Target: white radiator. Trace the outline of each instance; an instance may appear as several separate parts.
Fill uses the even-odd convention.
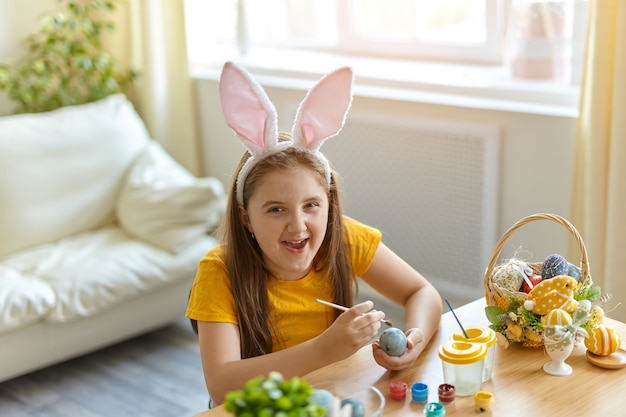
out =
[[[382,230],[384,242],[431,281],[443,296],[460,303],[483,296],[482,278],[496,242],[499,164],[499,129],[494,125],[479,125],[359,113],[353,108],[347,122],[339,137],[329,140],[323,147],[323,151],[334,165],[342,178],[344,212]]]

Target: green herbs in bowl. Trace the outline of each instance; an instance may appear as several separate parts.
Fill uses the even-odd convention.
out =
[[[268,377],[256,377],[247,382],[242,390],[227,393],[225,400],[225,409],[237,417],[320,417],[326,415],[326,411],[311,398],[314,390],[308,383],[296,377],[286,381],[279,372],[271,372]]]
[[[247,382],[242,390],[227,393],[225,400],[225,410],[239,417],[380,417],[385,404],[385,396],[375,387],[347,381],[337,381],[318,383],[313,386],[303,380],[296,377],[286,381],[279,372],[271,372],[268,377],[256,377]]]

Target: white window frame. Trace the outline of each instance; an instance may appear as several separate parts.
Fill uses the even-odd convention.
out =
[[[534,81],[513,78],[505,61],[506,57],[494,58],[495,49],[500,49],[497,54],[503,53],[496,43],[506,41],[501,37],[487,49],[496,62],[490,63],[473,58],[472,62],[450,61],[434,58],[430,59],[404,55],[396,56],[388,52],[387,56],[371,54],[372,49],[362,46],[364,51],[362,55],[355,54],[355,46],[351,46],[351,53],[346,52],[347,47],[331,48],[290,39],[284,44],[269,46],[248,45],[245,31],[240,31],[227,37],[235,38],[232,43],[210,43],[206,37],[194,40],[194,44],[209,53],[190,62],[190,73],[193,78],[217,79],[223,63],[228,60],[234,60],[243,65],[258,78],[275,87],[302,88],[332,69],[344,65],[353,66],[358,82],[355,90],[365,96],[424,102],[446,105],[507,110],[567,117],[577,117],[579,97],[580,62],[575,63],[572,83],[567,83],[557,80]],[[512,0],[488,0],[498,7],[496,13],[503,13],[506,17]],[[574,47],[582,50],[584,46],[584,31],[575,31]],[[463,46],[464,51],[456,51],[461,56],[471,57],[471,48]],[[585,9],[588,0],[572,0],[576,6]],[[586,20],[583,13],[579,18],[581,28]],[[498,25],[507,23],[501,18]],[[335,0],[346,4],[348,0]],[[241,46],[249,48],[245,53]],[[208,16],[214,20],[220,17]],[[499,25],[495,30],[503,29]]]

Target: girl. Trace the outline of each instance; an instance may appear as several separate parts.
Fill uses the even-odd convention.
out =
[[[324,77],[307,95],[299,107],[291,134],[278,132],[276,110],[261,87],[241,67],[226,62],[220,80],[220,96],[226,121],[248,150],[240,162],[231,189],[223,230],[222,244],[210,251],[201,261],[191,292],[186,316],[196,322],[206,386],[214,403],[222,403],[227,392],[240,389],[251,378],[277,370],[286,378],[302,375],[349,356],[371,341],[379,330],[385,313],[374,310],[371,300],[353,306],[358,276],[384,296],[405,308],[407,351],[400,357],[386,355],[376,340],[371,347],[377,364],[391,370],[398,370],[411,366],[437,330],[442,310],[441,299],[435,288],[420,274],[381,242],[381,232],[342,215],[336,174],[319,149],[323,142],[340,131],[351,103],[352,70],[342,68]],[[351,307],[343,313],[316,302],[316,298]]]

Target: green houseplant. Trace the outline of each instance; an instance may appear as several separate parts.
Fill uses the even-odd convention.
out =
[[[10,99],[18,103],[17,112],[43,112],[70,105],[81,104],[98,100],[112,94],[126,91],[136,76],[133,71],[121,69],[118,63],[103,48],[102,37],[103,33],[114,29],[114,25],[110,20],[102,19],[103,15],[114,10],[115,5],[122,0],[58,0],[66,4],[64,9],[45,18],[39,32],[30,36],[27,41],[30,54],[23,62],[12,65],[6,64],[0,65],[0,91],[5,91]]]

